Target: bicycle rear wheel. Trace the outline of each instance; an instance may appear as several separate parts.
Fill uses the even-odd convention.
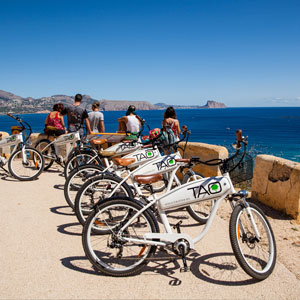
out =
[[[43,155],[45,162],[44,170],[48,170],[53,164],[56,158],[55,149],[55,148],[48,139],[43,139],[39,141],[38,142],[35,146],[36,149]]]
[[[273,232],[269,222],[262,211],[262,210],[252,203],[249,203],[251,213],[253,217],[254,224],[252,223],[246,208],[241,204],[236,205],[232,213],[229,227],[230,239],[233,251],[239,264],[248,275],[258,280],[264,280],[271,274],[275,266],[276,260],[276,245]],[[260,239],[255,232],[255,226],[260,236]]]
[[[8,164],[8,169],[12,176],[21,181],[28,181],[36,179],[40,175],[43,170],[44,166],[44,159],[42,155],[39,151],[35,149],[30,147],[24,146],[24,149],[19,149],[14,152],[9,159]]]
[[[102,167],[95,165],[84,165],[72,170],[67,178],[67,179],[64,186],[64,193],[65,199],[69,206],[74,210],[75,208],[75,199],[77,194],[79,190],[86,181],[93,177],[97,176],[102,171]]]
[[[83,229],[82,240],[84,250],[87,257],[96,269],[105,274],[118,277],[135,275],[141,271],[148,262],[150,257],[155,253],[157,247],[143,244],[143,238],[144,234],[154,232],[159,232],[158,225],[151,211],[147,210],[134,219],[128,227],[118,236],[120,228],[139,211],[144,207],[141,203],[133,199],[125,198],[111,198],[103,201],[97,207],[89,216]],[[93,229],[99,227],[104,228],[108,234],[95,234]],[[140,239],[140,243],[126,241],[121,238],[129,238]]]
[[[116,176],[103,174],[88,180],[79,190],[76,196],[75,201],[75,213],[77,218],[83,226],[87,217],[92,210],[96,203],[106,198],[114,196],[124,197],[128,197],[133,198],[133,194],[131,188],[126,182],[120,183],[123,179]],[[114,194],[111,193],[114,191]]]

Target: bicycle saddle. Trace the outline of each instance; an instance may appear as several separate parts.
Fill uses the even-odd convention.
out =
[[[98,152],[100,153],[99,154],[102,156],[107,157],[113,156],[117,153],[114,151],[110,151],[102,150]]]
[[[101,145],[106,143],[107,141],[107,139],[94,139],[89,142],[92,143],[95,145]]]
[[[133,158],[114,158],[113,161],[118,165],[123,166],[127,166],[135,162],[136,160]]]
[[[161,174],[155,174],[151,175],[138,175],[134,176],[134,179],[137,183],[142,184],[151,184],[163,179],[163,175]]]

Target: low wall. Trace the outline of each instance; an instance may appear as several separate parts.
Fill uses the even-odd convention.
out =
[[[265,204],[292,216],[300,223],[300,163],[269,155],[259,155],[256,157],[252,185],[252,198],[256,199]]]
[[[216,158],[217,159],[223,159],[228,157],[228,152],[227,148],[220,146],[207,144],[203,143],[193,142],[188,142],[185,151],[185,153],[184,158],[198,157],[202,160],[205,161]],[[218,166],[207,166],[202,164],[198,164],[194,169],[197,173],[198,172],[207,177],[211,176],[222,175]],[[179,146],[184,147],[185,143],[181,143]]]

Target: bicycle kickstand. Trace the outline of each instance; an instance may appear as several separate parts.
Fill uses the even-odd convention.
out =
[[[190,269],[187,265],[186,259],[185,250],[183,245],[179,245],[178,249],[179,249],[183,262],[183,266],[184,267],[180,268],[180,272],[186,272],[190,271]]]

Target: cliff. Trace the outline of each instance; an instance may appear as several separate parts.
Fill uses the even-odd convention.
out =
[[[8,112],[15,113],[43,113],[51,111],[54,104],[60,102],[64,104],[71,104],[75,101],[73,97],[65,95],[55,95],[48,97],[37,98],[37,99],[30,97],[24,98],[2,90],[0,90],[0,114],[4,114]],[[96,102],[100,102],[100,108],[105,111],[126,111],[129,105],[135,105],[137,110],[152,110],[165,109],[169,106],[172,106],[176,109],[191,109],[214,108],[224,108],[227,106],[222,103],[210,100],[204,106],[184,105],[171,105],[163,103],[152,104],[147,101],[116,100],[109,100],[105,99],[99,100],[93,98],[88,95],[83,95],[82,105],[91,110],[92,103]]]

